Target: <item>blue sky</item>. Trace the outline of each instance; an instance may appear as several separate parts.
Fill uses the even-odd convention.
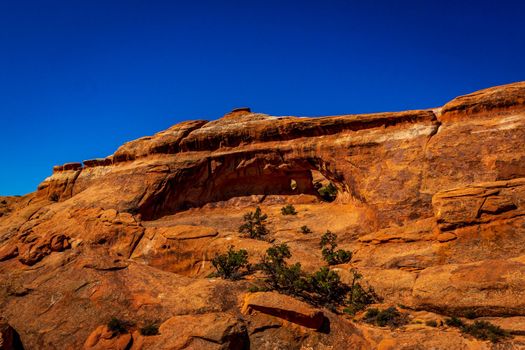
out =
[[[2,127],[0,162],[0,195],[24,194],[35,190],[37,185],[51,173],[52,165],[110,155],[124,142],[162,130],[182,120],[195,119],[215,119],[237,106],[249,106],[255,111],[278,115],[323,115],[402,110],[440,106],[453,97],[490,86],[525,80],[525,28],[523,21],[525,1],[329,1],[265,1],[51,0],[0,0],[0,115]]]

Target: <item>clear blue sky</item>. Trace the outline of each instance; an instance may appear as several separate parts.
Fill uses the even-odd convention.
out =
[[[38,183],[51,174],[52,165],[110,155],[125,141],[157,132],[186,119],[215,119],[237,106],[249,106],[255,111],[278,115],[322,115],[403,110],[438,106],[458,95],[494,85],[525,80],[525,1],[364,1],[285,1],[265,1],[51,0],[0,0],[0,116],[1,120],[0,195],[24,194],[35,190]]]

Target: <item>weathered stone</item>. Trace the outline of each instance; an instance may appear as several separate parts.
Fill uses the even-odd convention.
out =
[[[160,228],[156,231],[163,236],[168,239],[184,240],[191,239],[196,239],[203,238],[214,237],[218,235],[217,229],[211,227],[188,225],[178,225],[176,226]]]
[[[0,248],[0,262],[3,261],[11,259],[17,256],[18,256],[18,247],[15,245],[11,246],[10,245]]]
[[[312,307],[305,303],[291,297],[273,292],[258,292],[246,295],[243,306],[244,312],[256,311],[283,319],[290,322],[295,323],[299,325],[317,330],[321,329],[325,321],[325,317],[322,311]]]
[[[508,315],[523,315],[525,244],[525,83],[514,83],[459,97],[441,108],[405,112],[308,118],[271,116],[242,109],[213,121],[186,121],[161,132],[126,143],[110,157],[55,167],[52,175],[43,181],[36,192],[22,197],[0,197],[0,306],[29,348],[79,349],[85,344],[102,347],[163,348],[163,343],[185,348],[224,348],[249,344],[254,348],[340,349],[411,348],[489,348],[490,344],[473,340],[450,328],[432,329],[416,322],[394,331],[352,322],[350,317],[314,308],[288,296],[274,295],[244,308],[246,291],[257,273],[236,282],[207,278],[214,270],[211,260],[232,246],[249,252],[249,263],[254,266],[272,242],[288,244],[292,253],[289,263],[299,263],[308,274],[325,265],[319,246],[320,236],[328,230],[337,234],[338,248],[353,251],[352,262],[334,267],[344,282],[351,283],[351,267],[363,274],[362,284],[374,288],[387,306],[402,304],[412,309],[403,310],[415,321],[421,312],[440,312],[438,320],[454,314],[491,318],[494,323],[505,325]],[[258,241],[238,235],[245,214],[259,206],[267,216],[268,241]],[[113,316],[121,316],[137,324],[126,337],[103,338],[103,325]],[[158,336],[140,336],[138,327],[151,320],[162,326]],[[328,203],[317,190],[331,182],[337,189],[337,199]],[[293,203],[298,215],[281,215],[281,207]],[[506,341],[505,346],[519,348],[524,340],[517,337]],[[330,322],[319,329],[321,316]],[[311,233],[301,229],[305,224]]]
[[[466,315],[473,313],[482,316],[500,315],[513,316],[525,316],[525,270],[524,257],[520,259],[510,260],[486,260],[481,262],[459,265],[445,265],[428,268],[420,272],[413,288],[413,296],[416,307],[440,312],[452,315]]]
[[[87,350],[105,350],[109,349],[114,350],[124,350],[129,349],[132,344],[132,338],[131,333],[127,332],[123,334],[117,333],[111,331],[105,326],[100,326],[87,338],[82,349]]]

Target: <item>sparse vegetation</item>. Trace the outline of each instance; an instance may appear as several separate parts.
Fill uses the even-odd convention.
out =
[[[322,255],[324,260],[330,265],[334,265],[346,263],[350,261],[352,257],[352,252],[345,250],[336,250],[337,246],[336,239],[337,241],[337,235],[328,230],[321,238],[320,246],[322,250]]]
[[[320,184],[317,186],[317,190],[319,194],[324,201],[331,202],[335,200],[337,195],[338,190],[332,182],[331,181],[328,185],[324,186],[319,186]]]
[[[278,245],[275,245],[267,249],[266,253],[263,257],[261,262],[258,266],[265,276],[266,277],[265,282],[268,286],[268,289],[275,290],[288,294],[298,296],[302,296],[302,292],[306,289],[306,280],[302,271],[300,263],[289,266],[286,261],[291,255],[289,248],[286,244],[282,244]]]
[[[498,326],[486,321],[475,321],[474,323],[468,324],[465,323],[460,319],[456,317],[452,317],[445,320],[445,325],[453,327],[458,328],[462,331],[460,332],[471,335],[478,339],[484,340],[488,340],[494,343],[498,342],[506,338],[512,336],[506,331]]]
[[[128,323],[115,317],[112,317],[110,321],[108,322],[107,326],[108,330],[109,330],[115,334],[122,334],[127,333]]]
[[[438,324],[436,320],[429,320],[425,322],[425,325],[431,327],[438,327]]]
[[[327,267],[323,267],[317,271],[311,274],[302,271],[301,266],[298,262],[290,266],[287,261],[291,256],[289,247],[285,244],[271,246],[267,251],[258,267],[265,276],[265,284],[266,290],[274,290],[300,298],[316,306],[324,306],[334,310],[339,306],[349,305],[350,310],[361,310],[371,303],[375,300],[375,294],[365,290],[357,281],[357,276],[354,280],[351,286],[342,282],[338,273],[331,270]]]
[[[465,315],[466,318],[471,320],[476,318],[477,315],[475,314],[477,313],[472,310],[470,310],[466,312]]]
[[[343,305],[347,294],[349,291],[349,286],[341,282],[340,277],[335,271],[331,271],[326,267],[321,267],[318,271],[309,276],[308,281],[309,292],[312,293],[312,297],[315,304],[322,305],[334,310],[337,305]]]
[[[246,250],[241,249],[236,251],[233,246],[230,246],[227,252],[224,254],[217,255],[212,261],[212,265],[216,268],[216,275],[221,277],[227,279],[235,280],[240,278],[242,274],[240,270],[247,267],[248,263],[248,254]]]
[[[448,326],[453,327],[460,328],[465,326],[464,322],[460,319],[454,316],[455,317],[448,318],[445,320],[445,324]]]
[[[303,234],[307,234],[312,233],[311,229],[308,226],[304,225],[301,227],[301,231]]]
[[[368,323],[374,324],[378,326],[383,327],[387,326],[391,328],[396,328],[401,326],[407,323],[406,317],[399,312],[395,307],[390,307],[386,309],[381,310],[374,308],[368,309],[363,319]]]
[[[478,339],[484,340],[488,340],[494,343],[501,341],[505,338],[510,336],[509,333],[504,330],[498,326],[486,321],[476,321],[470,325],[466,325],[461,328],[461,331],[471,335]]]
[[[159,333],[159,327],[157,323],[149,323],[140,328],[140,334],[144,336],[151,336],[158,335]]]
[[[239,228],[239,232],[248,235],[249,238],[255,239],[264,240],[266,235],[269,233],[266,225],[267,215],[262,213],[260,207],[257,207],[255,212],[249,212],[245,214],[243,218],[244,222]]]
[[[344,311],[352,315],[364,309],[369,305],[379,300],[379,298],[370,286],[367,291],[358,281],[363,277],[356,270],[352,269],[351,271],[353,275],[351,284],[349,290],[349,296],[347,302],[347,307]]]
[[[281,208],[281,211],[282,215],[296,215],[297,213],[294,206],[291,204],[287,204],[287,205]]]
[[[248,288],[248,292],[252,293],[259,292],[263,292],[268,291],[268,288],[267,288],[263,286],[253,285]]]

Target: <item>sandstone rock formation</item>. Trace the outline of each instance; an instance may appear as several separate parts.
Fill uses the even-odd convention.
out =
[[[0,319],[0,350],[24,350],[20,340],[18,333],[6,322]]]
[[[124,144],[111,157],[55,166],[52,175],[41,183],[36,192],[22,197],[0,197],[0,313],[19,334],[25,349],[277,349],[514,349],[525,348],[525,225],[525,82],[485,89],[453,100],[440,108],[415,111],[313,118],[269,116],[241,108],[215,121],[187,121],[159,133]],[[247,292],[254,276],[235,282],[208,277],[213,270],[211,260],[231,245],[248,250],[250,262],[255,264],[271,243],[241,237],[238,232],[244,213],[260,206],[268,216],[268,227],[275,243],[287,242],[293,254],[290,262],[300,262],[305,270],[312,271],[323,265],[318,240],[327,229],[338,235],[340,247],[354,251],[351,263],[332,267],[347,283],[351,278],[349,268],[356,268],[382,298],[385,306],[402,304],[410,324],[395,330],[371,326],[349,316],[309,306],[286,295]],[[512,331],[514,337],[496,345],[466,336],[454,328],[425,326],[427,320],[441,320],[450,316],[483,318]],[[336,201],[324,202],[317,190],[317,182],[332,182],[338,190]],[[113,316],[129,322],[128,333],[115,335],[105,327]],[[159,335],[142,336],[138,329],[150,321],[159,324]],[[285,204],[294,204],[298,215],[282,216],[280,210]],[[299,228],[306,224],[313,232],[305,235]]]

